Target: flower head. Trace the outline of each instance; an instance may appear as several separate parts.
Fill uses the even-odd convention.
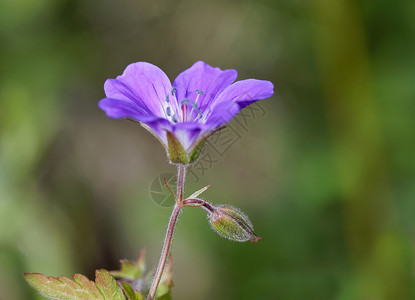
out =
[[[188,164],[195,161],[207,137],[222,125],[228,122],[243,108],[259,100],[267,98],[273,95],[273,84],[269,81],[250,79],[235,82],[238,73],[234,70],[223,70],[212,67],[202,61],[198,61],[191,67],[178,75],[172,84],[164,72],[156,66],[145,62],[139,62],[128,65],[123,74],[114,79],[108,79],[104,86],[106,97],[99,102],[99,106],[110,118],[130,118],[139,122],[159,139],[168,151],[170,160],[174,163]]]

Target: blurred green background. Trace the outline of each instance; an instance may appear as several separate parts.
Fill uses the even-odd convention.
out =
[[[161,67],[171,79],[200,59],[216,67],[238,69],[240,79],[253,78],[272,80],[276,87],[276,96],[259,104],[265,113],[250,120],[245,131],[235,119],[230,124],[242,137],[197,180],[189,179],[186,191],[191,192],[209,183],[214,185],[204,195],[210,202],[238,206],[249,215],[263,241],[257,245],[235,243],[221,238],[211,231],[202,210],[186,208],[177,227],[173,246],[174,266],[174,299],[329,299],[348,300],[415,299],[415,181],[415,116],[415,1],[281,0],[238,1],[152,0],[1,0],[0,7],[0,299],[40,299],[23,280],[23,272],[38,272],[53,276],[83,273],[92,278],[96,268],[116,269],[120,258],[137,259],[141,248],[146,248],[149,268],[157,263],[170,210],[156,205],[150,198],[150,185],[159,174],[175,172],[158,142],[142,128],[128,121],[108,119],[97,107],[98,100],[104,97],[103,84],[106,78],[118,76],[130,62],[148,61]]]

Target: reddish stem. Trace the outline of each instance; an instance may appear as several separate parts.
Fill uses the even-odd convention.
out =
[[[153,300],[162,276],[167,259],[169,253],[173,235],[176,223],[180,212],[183,206],[183,202],[184,186],[185,180],[186,166],[179,164],[178,167],[177,190],[177,194],[176,199],[178,200],[173,209],[169,222],[166,233],[161,255],[159,262],[152,284],[148,295],[147,300]]]

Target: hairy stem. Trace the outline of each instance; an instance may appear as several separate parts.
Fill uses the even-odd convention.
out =
[[[184,200],[183,205],[184,206],[199,206],[205,210],[206,212],[211,213],[215,211],[215,208],[209,203],[207,201],[196,198],[192,199],[188,199]]]
[[[175,226],[180,212],[183,206],[183,202],[184,186],[185,180],[186,166],[180,164],[178,167],[177,190],[177,201],[172,212],[166,233],[161,255],[157,269],[148,295],[147,300],[153,300],[155,295],[162,276],[167,259],[172,241]]]
[[[180,206],[182,206],[183,200],[184,191],[184,187],[186,171],[186,166],[181,164],[178,165],[177,185],[177,198],[180,204]]]

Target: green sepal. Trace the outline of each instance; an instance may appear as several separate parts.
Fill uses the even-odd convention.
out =
[[[174,163],[178,163],[187,165],[189,161],[185,150],[181,144],[174,135],[174,134],[168,131],[167,132],[168,150],[168,154],[171,162]]]
[[[189,159],[189,163],[192,164],[196,162],[203,150],[205,143],[206,145],[207,138],[204,138],[199,141],[198,142],[190,151]]]
[[[209,137],[210,137],[217,132],[225,128],[226,128],[226,126],[222,126],[213,131],[198,141],[196,145],[191,148],[189,152],[190,153],[189,158],[189,164],[192,164],[196,162],[202,152],[205,145]]]

